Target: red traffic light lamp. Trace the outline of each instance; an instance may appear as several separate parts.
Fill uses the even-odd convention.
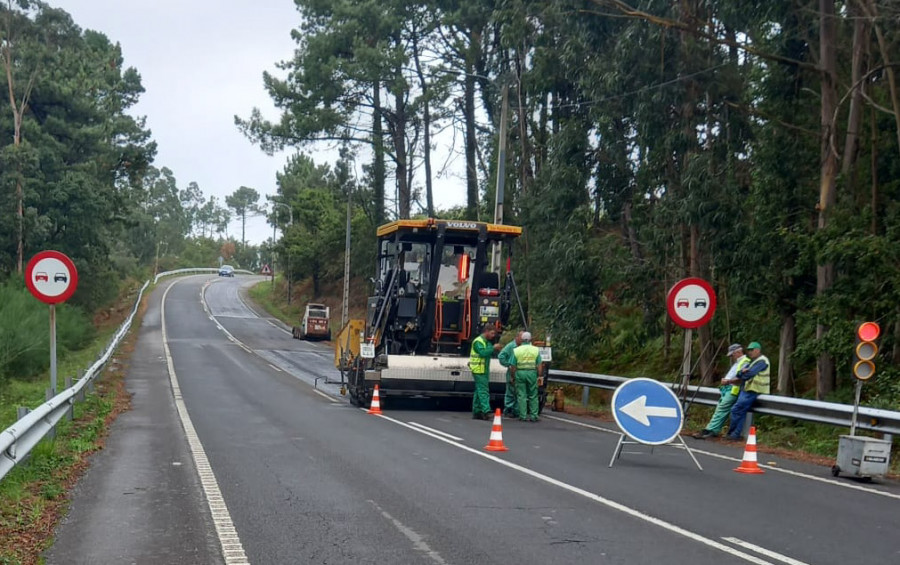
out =
[[[853,373],[855,378],[864,381],[870,379],[875,373],[875,365],[873,361],[879,351],[877,340],[880,335],[880,327],[878,323],[874,322],[864,322],[857,327],[856,334],[856,345],[854,349],[856,360],[853,366]]]

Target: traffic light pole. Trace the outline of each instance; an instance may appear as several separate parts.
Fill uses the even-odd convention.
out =
[[[857,379],[856,384],[855,397],[854,408],[851,421],[850,435],[854,437],[857,425],[858,411],[860,402],[862,385],[863,384],[861,380]]]

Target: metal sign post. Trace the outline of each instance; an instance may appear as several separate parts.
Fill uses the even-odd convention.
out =
[[[56,315],[55,304],[49,304],[50,322],[50,372],[51,394],[55,397],[57,390],[57,358],[56,335]]]
[[[28,263],[25,272],[25,280],[27,288],[37,299],[49,305],[50,333],[50,393],[55,396],[57,391],[56,313],[55,305],[69,299],[74,293],[77,286],[77,270],[73,262],[65,255],[56,251],[44,251],[35,255]]]
[[[672,390],[659,382],[648,378],[634,378],[623,383],[615,390],[612,400],[612,410],[615,421],[622,432],[609,464],[610,468],[621,455],[624,444],[639,444],[651,446],[651,454],[654,446],[667,445],[685,450],[699,469],[704,470],[680,435],[684,414],[679,400]]]

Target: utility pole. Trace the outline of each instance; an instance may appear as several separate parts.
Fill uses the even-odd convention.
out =
[[[495,207],[494,212],[494,224],[503,224],[503,213],[505,174],[506,148],[508,121],[507,117],[508,113],[508,85],[504,84],[502,88],[501,120],[500,124],[498,160]],[[493,245],[491,260],[491,271],[499,274],[501,269],[501,243],[496,241]]]
[[[284,240],[287,248],[287,275],[288,279],[287,292],[287,304],[291,305],[291,296],[292,276],[290,262],[291,257],[289,247],[287,247],[286,232],[286,228],[282,230]],[[289,221],[288,228],[293,224],[293,209],[289,204],[271,199],[273,206],[273,215],[275,210],[274,206],[279,205],[287,207],[289,211]],[[274,267],[273,269],[273,290],[274,288]],[[273,225],[273,246],[274,244],[274,227]]]
[[[277,216],[273,205],[273,234],[271,252],[272,253],[271,258],[271,278],[272,290],[274,294],[275,276],[275,252],[276,238]]]
[[[349,294],[350,272],[350,257],[351,235],[351,210],[352,192],[348,189],[347,201],[346,220],[345,249],[344,274],[344,280],[342,304],[341,329],[347,324],[349,313]]]

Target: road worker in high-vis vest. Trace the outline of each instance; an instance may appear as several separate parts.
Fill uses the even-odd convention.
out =
[[[514,417],[518,415],[517,404],[517,393],[515,385],[512,378],[512,371],[511,367],[514,363],[514,359],[513,350],[522,343],[521,339],[522,331],[518,331],[516,335],[501,351],[498,357],[499,362],[502,366],[507,368],[506,377],[506,386],[504,400],[503,412],[504,416]]]
[[[501,349],[500,344],[491,344],[496,336],[496,328],[492,325],[485,325],[482,329],[482,333],[473,340],[468,364],[473,376],[475,383],[472,410],[473,419],[490,420],[490,399],[489,386],[490,360],[493,354]]]
[[[538,375],[542,361],[539,349],[531,344],[532,338],[531,332],[522,332],[521,340],[522,344],[513,350],[514,364],[512,365],[517,394],[517,405],[519,420],[537,422],[539,409],[538,404]]]
[[[761,354],[761,344],[755,341],[748,345],[748,356],[751,362],[738,371],[737,376],[743,383],[743,387],[731,411],[730,424],[727,439],[737,441],[742,439],[743,425],[747,413],[759,394],[768,394],[770,387],[770,363],[767,357]]]

